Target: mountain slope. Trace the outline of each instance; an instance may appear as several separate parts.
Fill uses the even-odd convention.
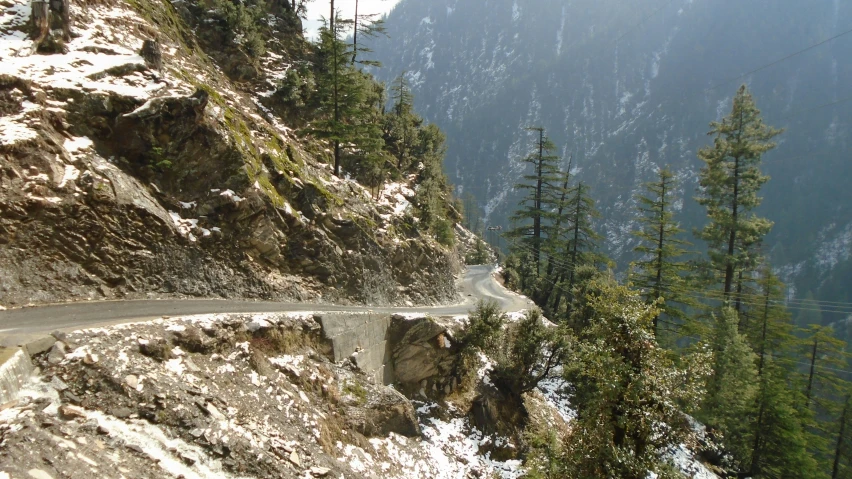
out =
[[[272,2],[260,13],[263,24],[239,23],[227,3],[171,2],[152,0],[74,2],[71,8],[70,36],[58,30],[33,31],[29,1],[4,0],[0,22],[0,215],[0,304],[8,306],[66,300],[186,295],[390,303],[430,303],[455,299],[454,276],[459,264],[456,252],[413,228],[410,181],[384,185],[375,197],[357,182],[332,176],[326,144],[296,135],[274,95],[290,66],[307,58],[311,48],[302,38],[300,21],[287,2]]]
[[[387,80],[404,71],[414,87],[419,110],[448,133],[447,169],[462,194],[473,193],[491,224],[505,224],[518,199],[512,188],[524,169],[520,159],[530,150],[534,139],[522,130],[528,126],[544,126],[566,160],[572,156],[579,179],[591,185],[605,220],[601,227],[609,251],[623,267],[630,261],[633,195],[659,166],[671,164],[682,182],[683,220],[689,227],[702,223],[704,214],[691,199],[697,186],[697,149],[709,143],[708,123],[727,113],[738,83],[749,83],[769,124],[787,129],[776,150],[765,157],[765,170],[773,179],[764,189],[765,202],[760,212],[777,223],[767,245],[774,263],[801,288],[818,289],[824,280],[849,269],[849,248],[844,241],[852,200],[844,180],[852,171],[845,152],[849,140],[846,128],[852,117],[847,103],[818,107],[851,98],[852,67],[844,60],[852,50],[852,34],[748,75],[741,75],[852,28],[852,8],[842,2],[830,0],[803,3],[794,1],[715,2],[692,0],[619,2],[591,0],[523,2],[500,0],[414,2],[403,0],[386,19],[390,39],[380,39],[371,45],[384,68],[377,74]],[[822,298],[836,298],[830,281],[822,285]]]

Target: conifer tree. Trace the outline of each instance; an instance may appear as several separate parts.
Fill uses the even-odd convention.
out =
[[[683,247],[690,243],[677,237],[683,232],[674,218],[674,204],[677,185],[673,175],[668,168],[661,168],[658,173],[658,180],[645,184],[645,194],[637,195],[640,230],[634,232],[640,242],[634,250],[643,256],[634,264],[635,274],[630,280],[642,293],[647,302],[658,302],[665,299],[658,307],[664,316],[684,322],[687,316],[680,305],[692,305],[695,301],[685,292],[686,284],[684,277],[688,267],[687,262],[679,261],[687,252]],[[659,334],[659,317],[655,317],[653,327],[655,335]]]
[[[358,53],[368,53],[372,51],[368,48],[358,43],[359,34],[363,37],[374,37],[381,34],[385,34],[384,20],[377,14],[359,14],[359,0],[355,0],[355,11],[353,19],[353,34],[352,57],[351,63],[354,65],[356,61],[361,64],[377,66],[380,63],[370,60],[357,60]]]
[[[782,131],[765,125],[753,98],[744,84],[734,97],[731,113],[720,121],[711,123],[710,135],[714,135],[714,145],[699,150],[698,156],[706,165],[700,170],[699,182],[701,189],[697,201],[707,208],[709,222],[698,235],[708,243],[711,264],[721,277],[723,298],[730,304],[739,271],[748,266],[748,254],[743,245],[754,245],[771,230],[772,223],[766,219],[756,216],[752,211],[761,204],[761,198],[758,194],[761,187],[769,178],[760,172],[761,156],[776,146],[771,140]]]
[[[707,393],[702,409],[701,417],[708,426],[717,429],[722,433],[727,449],[732,452],[740,470],[745,470],[749,467],[753,445],[753,437],[755,413],[754,409],[758,383],[755,356],[744,337],[738,331],[739,320],[736,311],[729,307],[723,307],[717,316],[712,339],[713,360],[712,364],[713,374],[708,382]]]
[[[834,453],[832,459],[832,479],[839,479],[842,477],[847,477],[852,471],[852,428],[852,399],[852,395],[847,395],[840,418],[836,438]]]
[[[762,375],[763,368],[768,359],[777,356],[789,356],[795,346],[797,339],[793,334],[793,326],[791,317],[783,302],[784,296],[783,285],[774,274],[768,264],[765,264],[758,281],[760,292],[759,299],[755,295],[754,304],[750,311],[754,317],[745,332],[753,349],[758,356],[758,375]]]
[[[810,409],[816,398],[826,398],[842,396],[846,391],[846,385],[838,373],[846,367],[846,343],[834,336],[833,328],[813,325],[807,331],[807,337],[801,342],[800,351],[807,356],[807,374],[805,390],[805,409]]]
[[[512,239],[519,240],[520,244],[531,249],[534,263],[534,270],[537,277],[540,273],[541,253],[543,234],[543,222],[553,202],[553,189],[558,181],[558,157],[552,154],[556,146],[546,137],[544,128],[538,127],[531,127],[526,130],[538,133],[536,147],[523,161],[532,166],[532,173],[522,176],[523,182],[515,185],[516,189],[527,192],[519,204],[520,208],[511,218],[516,227],[507,232],[507,236]]]
[[[308,132],[330,142],[333,150],[334,172],[336,176],[340,177],[344,145],[350,152],[357,152],[358,156],[375,158],[382,146],[381,129],[373,112],[374,108],[370,100],[370,82],[363,73],[352,67],[348,60],[352,48],[340,38],[351,24],[351,20],[340,19],[338,12],[332,10],[330,17],[320,31],[320,41],[318,51],[319,65],[316,79],[321,117],[307,128]]]
[[[758,408],[750,466],[751,478],[814,478],[818,477],[816,460],[808,453],[808,436],[795,405],[796,396],[785,381],[788,372],[770,359],[766,359],[760,381],[760,387],[757,398]]]
[[[570,318],[575,297],[575,290],[581,277],[578,273],[585,266],[593,267],[606,258],[597,251],[597,247],[600,236],[594,231],[592,221],[599,216],[593,200],[589,195],[589,187],[580,182],[577,186],[570,191],[568,212],[571,228],[569,232],[570,237],[565,244],[565,252],[562,259],[567,268],[566,279],[557,291],[553,310],[558,313],[562,297],[566,296],[567,305],[565,317]],[[574,326],[581,329],[584,325],[578,324]]]
[[[546,236],[542,248],[546,257],[546,270],[534,289],[532,299],[537,304],[545,311],[546,315],[552,315],[553,311],[549,309],[550,299],[564,277],[568,269],[563,260],[564,252],[567,248],[568,237],[566,236],[571,230],[571,224],[568,217],[567,212],[570,207],[570,191],[569,187],[571,164],[569,159],[568,167],[564,172],[560,172],[560,183],[553,191],[555,209],[545,213],[548,223],[543,228]]]
[[[391,84],[391,98],[393,102],[392,111],[386,116],[385,133],[385,140],[391,152],[397,158],[397,169],[401,172],[405,171],[409,166],[410,159],[417,140],[417,130],[422,124],[422,120],[413,112],[413,95],[404,74],[402,74]]]
[[[708,360],[683,361],[692,367],[687,370],[675,365],[666,351],[656,345],[651,328],[653,319],[659,312],[634,292],[606,281],[595,280],[590,283],[590,294],[585,301],[593,319],[581,335],[576,358],[565,364],[565,377],[574,387],[573,404],[582,404],[565,445],[564,470],[554,477],[647,479],[650,470],[659,473],[664,468],[658,452],[681,441],[684,432],[676,426],[683,418],[677,402],[694,403],[699,400],[703,378],[707,373]]]

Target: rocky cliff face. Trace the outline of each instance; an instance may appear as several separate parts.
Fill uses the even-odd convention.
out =
[[[447,171],[462,193],[472,192],[491,224],[505,224],[519,197],[513,188],[525,168],[520,159],[530,151],[534,139],[522,130],[529,126],[544,126],[566,162],[572,156],[578,179],[590,184],[604,218],[600,227],[609,253],[624,267],[630,261],[633,196],[659,166],[672,165],[681,181],[682,219],[688,228],[703,222],[703,212],[690,199],[696,190],[697,149],[707,144],[708,123],[727,113],[738,83],[749,83],[769,124],[787,128],[778,149],[765,157],[765,170],[772,178],[765,188],[765,204],[760,212],[777,223],[768,244],[773,261],[800,290],[823,287],[824,299],[847,300],[836,286],[849,277],[848,218],[852,198],[843,181],[852,172],[847,157],[851,69],[843,60],[852,50],[852,40],[848,35],[750,74],[744,74],[845,31],[852,19],[850,5],[834,0],[799,2],[793,0],[719,3],[696,0],[656,1],[592,1],[442,0],[427,2],[403,0],[386,19],[390,39],[379,39],[371,45],[385,67],[376,73],[387,80],[404,70],[415,91],[418,109],[448,133]]]
[[[458,361],[457,352],[437,343],[449,330],[426,317],[394,317],[394,323],[408,333],[388,339],[390,349],[406,358],[400,362],[393,388],[373,381],[358,367],[358,354],[336,361],[320,327],[333,319],[308,313],[247,315],[205,315],[61,334],[51,350],[34,358],[39,374],[19,398],[0,410],[0,477],[75,477],[88,474],[113,477],[251,478],[370,477],[398,478],[519,477],[522,473],[520,459],[496,459],[491,453],[512,457],[519,453],[512,438],[483,433],[468,417],[465,401],[432,387],[405,395],[395,390],[412,375],[429,376],[410,368]],[[565,393],[554,385],[546,397],[539,392],[531,395],[541,419],[565,425],[554,400]],[[428,359],[413,360],[412,351],[429,352]]]
[[[376,198],[354,181],[333,177],[327,164],[328,152],[322,144],[297,138],[270,97],[303,44],[299,21],[284,3],[271,5],[261,32],[266,53],[250,60],[236,39],[221,38],[214,11],[197,2],[122,1],[110,2],[81,1],[71,4],[71,33],[66,42],[58,29],[50,42],[32,40],[31,4],[23,0],[4,0],[0,24],[0,187],[0,304],[7,306],[74,299],[128,298],[173,295],[396,303],[431,303],[455,299],[453,275],[460,265],[456,253],[413,228],[408,203],[412,190],[405,184],[388,185]]]

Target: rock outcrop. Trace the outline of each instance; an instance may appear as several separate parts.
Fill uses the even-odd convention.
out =
[[[200,4],[185,2],[173,6],[147,0],[109,5],[84,0],[73,7],[74,28],[62,52],[39,55],[32,40],[22,39],[20,34],[29,28],[30,8],[25,0],[9,0],[7,14],[0,18],[0,54],[5,68],[0,80],[0,304],[8,306],[79,299],[140,298],[168,295],[338,301],[374,304],[433,303],[455,299],[453,275],[461,265],[456,252],[412,228],[411,208],[389,192],[376,199],[356,182],[331,176],[323,144],[298,137],[263,105],[262,89],[272,87],[289,66],[288,59],[272,53],[262,58],[264,68],[251,75],[239,73],[235,49],[216,38]],[[280,7],[269,15],[268,42],[280,42],[295,25],[292,8]]]

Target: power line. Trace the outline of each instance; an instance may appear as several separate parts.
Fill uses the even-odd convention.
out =
[[[749,71],[739,76],[721,82],[702,91],[702,93],[707,93],[733,81],[742,79],[748,76],[784,62],[785,61],[819,47],[851,33],[852,33],[852,29],[840,33],[831,37],[774,61]]]
[[[782,305],[789,309],[805,311],[852,314],[852,302],[840,302],[809,300],[783,300],[769,299],[773,305]],[[665,288],[668,292],[682,292],[695,295],[699,295],[705,299],[718,300],[724,300],[724,293],[707,290],[688,288],[683,288],[677,291]],[[740,303],[756,306],[763,306],[765,297],[759,294],[755,294],[731,292],[729,296],[734,299],[740,299]],[[553,264],[564,269],[571,269],[579,265],[565,259],[559,259],[545,252],[548,261]],[[510,246],[527,253],[533,253],[534,249],[527,245],[522,244],[512,240]]]
[[[852,100],[852,95],[841,99],[813,107],[801,110],[797,112],[787,116],[782,117],[779,121],[789,119],[811,111],[817,110],[842,103]]]

